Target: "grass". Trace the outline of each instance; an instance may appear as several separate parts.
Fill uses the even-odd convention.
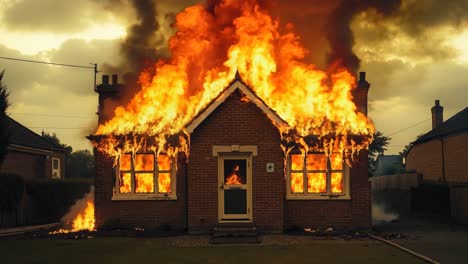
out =
[[[171,247],[162,243],[160,239],[136,238],[97,238],[85,240],[56,240],[52,239],[18,240],[6,239],[0,240],[0,254],[2,263],[54,263],[67,264],[78,263],[82,264],[101,263],[125,264],[144,263],[240,263],[244,264],[253,263],[257,264],[264,263],[286,263],[291,264],[308,263],[424,263],[424,262],[408,254],[387,245],[372,240],[364,241],[347,241],[335,240],[323,241],[319,240],[308,244],[294,245],[226,245],[190,247]]]

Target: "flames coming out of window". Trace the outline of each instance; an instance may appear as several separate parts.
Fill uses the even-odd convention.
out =
[[[333,153],[328,157],[323,153],[315,153],[306,155],[298,154],[294,154],[290,156],[290,179],[291,193],[295,194],[302,193],[318,194],[321,193],[329,193],[336,194],[343,193],[343,160],[340,154]],[[303,183],[306,181],[307,186]]]
[[[122,154],[120,160],[119,193],[124,194],[132,193],[132,184],[134,181],[134,193],[155,193],[155,178],[157,179],[158,193],[171,193],[171,158],[166,155],[158,154],[157,166],[155,163],[155,156],[152,154],[138,154],[133,155],[129,154]]]

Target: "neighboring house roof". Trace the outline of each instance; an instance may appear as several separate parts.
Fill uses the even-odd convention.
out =
[[[252,102],[258,107],[274,122],[277,127],[288,126],[286,122],[259,97],[241,80],[238,74],[236,74],[236,79],[222,92],[209,104],[194,117],[186,126],[186,132],[191,133],[215,110],[233,93],[237,90],[239,90]]]
[[[450,118],[434,129],[425,134],[416,140],[413,144],[419,144],[433,139],[440,138],[453,134],[468,131],[468,107],[467,107]]]
[[[377,161],[379,161],[383,163],[391,163],[393,164],[397,163],[401,163],[401,156],[399,155],[379,155],[377,159]]]
[[[13,119],[7,115],[8,126],[10,134],[9,144],[19,146],[37,149],[43,150],[56,151],[64,151],[60,147],[47,141],[41,136],[37,134]]]
[[[375,176],[383,175],[387,174],[388,169],[390,168],[401,167],[402,165],[402,157],[399,155],[379,155],[377,159],[376,167],[374,173]]]

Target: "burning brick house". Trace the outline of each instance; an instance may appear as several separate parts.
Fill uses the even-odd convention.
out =
[[[370,186],[367,177],[367,150],[375,128],[367,117],[367,93],[370,86],[362,72],[357,83],[354,76],[338,62],[331,64],[325,72],[304,59],[309,51],[302,45],[291,24],[281,26],[258,1],[222,1],[215,7],[196,5],[186,8],[175,17],[174,27],[177,32],[169,40],[170,58],[161,59],[140,73],[138,81],[141,87],[128,101],[120,96],[121,87],[115,74],[109,84],[109,76],[103,76],[103,83],[95,88],[99,95],[99,125],[95,134],[90,136],[96,151],[95,210],[96,225],[100,226],[108,220],[119,219],[123,223],[138,226],[155,226],[167,224],[176,229],[186,229],[192,233],[208,232],[216,226],[235,223],[251,226],[266,232],[278,232],[291,227],[333,226],[355,228],[371,225]]]
[[[103,151],[96,151],[95,215],[98,226],[112,219],[118,219],[124,223],[136,226],[155,226],[167,224],[176,229],[187,229],[192,233],[206,233],[219,224],[232,223],[255,225],[257,229],[267,232],[280,232],[290,227],[332,226],[346,228],[370,228],[371,222],[370,187],[367,174],[367,150],[360,150],[350,168],[340,153],[310,152],[304,155],[294,146],[285,159],[284,144],[279,127],[288,124],[248,87],[238,76],[184,127],[184,132],[190,134],[190,149],[173,155],[149,151],[122,153],[118,159],[109,156]],[[109,84],[108,76],[103,76],[103,83],[96,88],[99,95],[99,108],[103,109],[106,103],[118,97],[122,86],[117,84],[117,76],[113,75],[113,84]],[[361,73],[353,97],[359,112],[366,114],[369,84],[365,79],[365,73]],[[102,125],[108,118],[100,111],[99,121]],[[103,139],[98,136],[90,136],[95,142]]]

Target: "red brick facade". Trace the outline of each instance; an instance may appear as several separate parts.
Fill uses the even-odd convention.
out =
[[[331,226],[347,228],[369,228],[371,223],[370,184],[367,177],[367,153],[363,150],[359,156],[359,161],[350,170],[350,200],[286,200],[286,184],[284,172],[284,155],[281,148],[280,135],[278,130],[264,112],[252,102],[241,100],[241,94],[238,90],[233,93],[201,123],[195,129],[191,135],[189,160],[185,165],[183,158],[179,159],[177,178],[177,200],[113,201],[114,171],[111,160],[107,158],[101,153],[96,153],[95,212],[97,226],[111,219],[118,219],[123,223],[139,226],[156,226],[165,223],[176,229],[186,228],[193,233],[207,233],[218,223],[218,157],[213,154],[213,146],[252,145],[257,147],[257,155],[252,155],[252,219],[258,230],[266,232],[280,232],[290,227],[303,227]],[[266,163],[274,163],[274,172],[266,172]]]
[[[113,168],[113,160],[106,157],[102,152],[95,152],[96,162],[95,194],[94,198],[95,208],[95,215],[96,225],[100,226],[109,221],[119,220],[123,224],[141,227],[156,227],[168,224],[172,229],[182,230],[185,226],[185,188],[186,168],[184,158],[180,157],[178,162],[177,183],[176,189],[177,195],[177,200],[130,200],[126,201],[122,200],[112,200],[113,194],[115,172]]]
[[[201,229],[209,229],[218,223],[218,157],[212,155],[212,146],[217,145],[256,145],[258,149],[258,155],[252,157],[252,199],[253,221],[260,230],[277,231],[282,230],[284,223],[284,205],[285,189],[283,155],[280,145],[280,136],[278,130],[261,110],[254,104],[250,102],[242,102],[240,92],[235,92],[208,117],[192,134],[191,141],[190,159],[188,163],[188,212],[189,218],[188,225],[189,231],[197,232]],[[266,162],[273,162],[275,166],[275,171],[271,173],[266,172]]]
[[[370,183],[368,180],[367,155],[367,151],[361,151],[358,161],[350,170],[350,200],[285,200],[285,228],[298,227],[316,227],[331,226],[341,228],[364,228],[366,229],[371,227],[371,202]]]

